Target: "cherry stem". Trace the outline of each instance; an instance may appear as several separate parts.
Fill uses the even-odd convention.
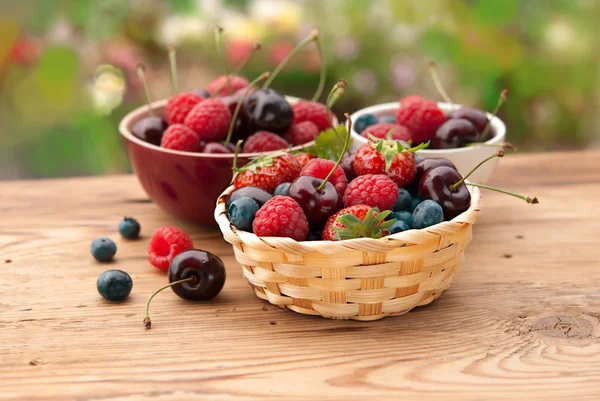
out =
[[[504,88],[501,92],[495,108],[491,114],[492,114],[492,118],[488,118],[488,120],[484,128],[481,133],[477,138],[481,137],[484,138],[488,131],[491,124],[491,120],[495,117],[499,110],[506,101],[507,100],[508,90]]]
[[[197,277],[192,276],[185,279],[180,280],[172,282],[160,288],[153,293],[149,298],[146,304],[145,315],[143,322],[146,329],[151,329],[151,320],[149,314],[149,309],[150,303],[155,296],[160,292],[175,285],[190,281],[195,282]]]
[[[525,196],[527,195],[522,195],[511,192],[494,187],[488,186],[488,185],[473,183],[466,183],[466,185],[487,189],[506,194],[526,201],[527,203],[532,204],[539,204],[539,200],[535,197]]]
[[[484,142],[474,142],[466,145],[466,147],[484,146],[491,147],[497,147],[501,148],[505,150],[510,150],[516,153],[517,149],[511,142],[506,142],[498,144],[488,144]]]
[[[255,54],[262,49],[262,47],[261,43],[257,42],[256,42],[253,47],[252,51],[240,65],[236,70],[235,74],[240,74],[247,65],[248,65]]]
[[[446,102],[451,104],[455,104],[454,103],[449,96],[445,90],[442,84],[436,69],[436,64],[434,61],[430,61],[429,64],[429,68],[430,74],[432,78],[436,88],[438,92],[444,100]]]
[[[222,49],[222,38],[223,28],[217,25],[214,32],[217,51],[217,53],[222,65],[222,67],[225,73],[227,87],[229,88],[229,92],[232,93],[233,91],[228,70],[227,62],[226,61]]]
[[[250,83],[245,89],[242,95],[238,101],[235,108],[226,138],[224,143],[226,147],[231,139],[237,118],[239,114],[242,105],[247,96],[251,89],[255,86],[261,81],[268,78],[272,73],[267,71],[262,74]]]
[[[481,166],[488,161],[494,158],[499,157],[503,157],[504,155],[504,151],[500,148],[497,152],[481,161],[478,165],[474,167],[471,171],[460,180],[456,183],[449,186],[450,191],[454,191],[471,175]]]
[[[317,39],[319,35],[318,29],[314,29],[311,34],[296,46],[284,59],[273,71],[272,75],[270,77],[263,85],[262,89],[267,89],[271,84],[275,78],[295,55],[307,45]]]
[[[170,73],[171,85],[172,93],[175,94],[178,92],[178,81],[176,63],[176,51],[174,46],[170,45],[168,48],[169,61],[170,69]]]
[[[330,116],[331,112],[331,108],[335,102],[344,93],[344,89],[347,85],[347,81],[340,79],[333,87],[329,93],[325,104],[326,110],[326,117],[329,124],[334,131],[338,139],[342,142],[344,142],[335,128]]]
[[[142,64],[138,64],[136,68],[138,77],[141,82],[142,82],[145,98],[149,113],[150,116],[154,117],[155,115],[150,105],[151,101],[150,95],[145,76],[145,66]]]
[[[320,185],[315,189],[319,192],[321,192],[333,174],[340,164],[347,150],[351,137],[352,121],[349,113],[344,113],[348,123],[348,129],[347,127],[346,137],[342,151],[340,154],[336,163]],[[337,130],[332,126],[333,130],[337,132]]]
[[[232,168],[235,172],[237,169],[237,164],[238,156],[241,150],[241,146],[243,142],[241,139],[237,141],[234,153],[233,164]]]
[[[315,93],[311,99],[311,101],[316,102],[321,96],[323,92],[325,86],[326,76],[326,67],[322,42],[322,41],[319,35],[316,42],[321,65],[320,68],[320,73],[318,86]]]

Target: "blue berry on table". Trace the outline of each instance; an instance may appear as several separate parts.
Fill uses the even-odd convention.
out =
[[[247,197],[242,197],[233,201],[228,208],[228,212],[230,223],[235,227],[244,231],[252,232],[252,224],[259,207],[258,203],[254,199]]]
[[[91,252],[93,256],[97,261],[104,262],[108,262],[112,260],[117,250],[116,244],[111,240],[107,238],[103,237],[99,237],[94,240],[91,245]]]
[[[413,228],[420,229],[428,227],[439,223],[443,221],[444,217],[444,213],[442,208],[437,202],[428,199],[418,204],[413,213]]]
[[[418,204],[420,204],[422,200],[417,196],[415,197],[413,197],[411,202],[411,206],[408,211],[412,213],[414,211]]]
[[[394,205],[392,209],[394,211],[400,211],[409,210],[411,207],[412,201],[412,197],[410,193],[405,189],[403,188],[399,188],[398,191],[398,199]]]
[[[393,234],[408,230],[409,228],[403,221],[399,220],[396,221],[396,222],[387,229],[390,235]]]
[[[133,282],[130,276],[125,272],[121,270],[107,270],[100,275],[97,280],[97,289],[101,296],[110,301],[116,302],[124,300],[130,293],[133,286]]]
[[[387,114],[379,116],[378,122],[381,123],[390,123],[397,124],[396,118],[395,115]]]
[[[138,221],[130,217],[126,217],[118,224],[118,229],[121,235],[125,238],[130,239],[134,239],[138,238],[140,233],[141,228]]]
[[[412,228],[412,213],[407,211],[399,211],[397,212],[393,212],[388,216],[388,220],[395,219],[398,221],[402,221],[409,229]]]
[[[283,183],[277,186],[274,192],[274,196],[280,195],[283,196],[287,196],[288,192],[288,190],[291,184],[286,182],[287,183]]]
[[[354,123],[354,130],[359,133],[360,133],[367,127],[377,123],[378,122],[377,117],[373,114],[368,113],[366,114],[361,115],[363,116],[358,117]]]

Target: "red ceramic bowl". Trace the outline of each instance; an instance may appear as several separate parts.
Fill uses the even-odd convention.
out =
[[[131,129],[136,122],[149,115],[147,105],[133,111],[124,117],[119,126],[120,133],[124,139],[131,164],[138,179],[148,196],[161,208],[175,217],[199,224],[216,225],[213,215],[217,198],[229,185],[232,179],[233,154],[209,154],[185,152],[162,148],[143,141],[131,134]],[[152,109],[156,115],[163,116],[166,99],[151,104]],[[247,162],[249,157],[258,156],[259,152],[252,154],[239,154],[238,165],[242,166]],[[287,97],[288,102],[295,103],[297,98]],[[298,146],[291,150],[303,148]]]

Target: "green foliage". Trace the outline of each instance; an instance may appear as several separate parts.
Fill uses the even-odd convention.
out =
[[[315,140],[315,144],[305,149],[306,152],[315,156],[316,157],[335,161],[339,158],[340,154],[343,150],[345,140],[349,134],[344,125],[338,125],[335,130],[332,128],[321,132]],[[352,140],[351,138],[348,147],[351,148]]]

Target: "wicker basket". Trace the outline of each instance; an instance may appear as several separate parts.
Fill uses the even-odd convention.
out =
[[[226,241],[232,244],[237,261],[243,266],[243,274],[253,287],[257,296],[273,304],[300,313],[336,319],[375,320],[388,316],[404,314],[417,306],[429,304],[440,296],[450,285],[453,275],[462,260],[464,250],[471,238],[472,228],[480,208],[480,193],[477,187],[471,189],[472,199],[470,208],[452,220],[419,230],[409,230],[379,239],[363,238],[336,242],[330,241],[312,241],[298,242],[290,238],[272,237],[259,237],[251,233],[237,230],[229,224],[226,209],[226,199],[233,190],[232,185],[218,198],[215,216]]]

